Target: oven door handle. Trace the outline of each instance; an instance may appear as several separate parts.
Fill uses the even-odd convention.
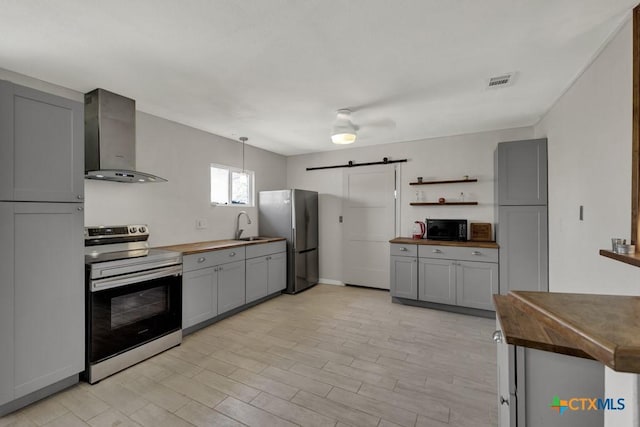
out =
[[[139,283],[164,277],[182,274],[182,265],[176,265],[159,269],[128,274],[121,276],[95,280],[91,280],[90,291],[93,292],[100,291],[127,285],[135,283]]]

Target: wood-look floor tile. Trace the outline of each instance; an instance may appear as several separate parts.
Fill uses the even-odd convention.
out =
[[[24,415],[18,412],[13,413],[0,418],[0,427],[36,427],[37,425],[32,421]]]
[[[292,360],[296,362],[301,362],[309,366],[318,368],[322,368],[327,361],[328,360],[323,359],[303,353],[291,349],[274,346],[269,349],[269,353],[271,353],[283,358]]]
[[[328,399],[335,401],[364,412],[379,417],[384,417],[402,426],[409,427],[413,427],[416,421],[417,413],[393,405],[380,400],[370,398],[334,387],[327,396]]]
[[[302,375],[315,380],[353,392],[357,392],[361,385],[361,382],[339,374],[333,373],[323,369],[318,369],[299,363],[292,367],[289,371]]]
[[[292,350],[307,354],[318,358],[327,361],[331,361],[342,364],[347,365],[353,362],[354,358],[340,353],[326,350],[317,347],[313,347],[306,345],[300,344],[295,346]]]
[[[216,406],[216,410],[249,426],[266,427],[270,426],[279,427],[292,427],[296,425],[268,412],[228,396],[228,398]]]
[[[402,379],[408,382],[412,382],[422,384],[426,381],[427,376],[424,373],[412,372],[404,368],[392,366],[387,366],[356,359],[351,365],[352,367],[375,373],[382,376],[395,378],[396,379]]]
[[[158,355],[148,361],[150,363],[160,366],[173,372],[174,373],[180,374],[186,377],[192,377],[203,370],[203,367],[190,363],[169,355],[165,352]]]
[[[384,419],[381,419],[379,425],[378,423],[378,427],[399,427],[401,426],[397,424]]]
[[[218,359],[222,361],[243,369],[256,373],[260,372],[268,366],[267,364],[258,361],[241,355],[237,353],[233,353],[228,351],[221,350],[211,354],[211,357]]]
[[[237,351],[246,357],[253,359],[257,361],[262,362],[268,365],[277,367],[281,369],[287,370],[297,362],[290,359],[286,359],[278,356],[274,354],[267,352],[269,347],[265,347],[265,348],[259,351],[252,348],[247,347],[243,347]]]
[[[136,393],[150,402],[170,412],[174,412],[187,403],[190,400],[182,394],[162,384],[153,381],[143,376],[142,377],[122,383],[123,386]]]
[[[242,369],[237,369],[234,373],[230,375],[230,378],[254,388],[260,390],[264,391],[272,395],[277,396],[288,401],[297,393],[298,389],[267,377]]]
[[[70,412],[44,425],[43,427],[88,427],[89,425],[72,413]]]
[[[231,364],[214,357],[208,357],[199,362],[199,365],[207,370],[215,372],[221,375],[227,376],[234,372],[238,367],[238,366]]]
[[[175,414],[194,425],[198,427],[209,427],[213,426],[220,427],[242,427],[242,424],[213,409],[193,401],[192,401],[179,409]]]
[[[62,392],[55,396],[56,400],[65,407],[82,420],[86,421],[103,412],[111,408],[106,403],[79,387],[74,387]]]
[[[223,393],[245,402],[249,402],[259,394],[259,390],[213,372],[206,370],[194,376],[195,380],[201,383],[217,390]]]
[[[22,410],[21,414],[25,416],[37,425],[41,426],[69,412],[69,410],[61,404],[56,396],[52,396],[40,402],[30,405]]]
[[[308,409],[271,395],[267,393],[260,393],[251,403],[252,405],[262,409],[282,418],[302,426],[315,427],[331,427],[335,425],[336,420],[330,418]]]
[[[361,369],[351,366],[346,366],[331,362],[328,362],[323,368],[323,370],[354,379],[361,382],[366,382],[383,388],[392,389],[394,388],[397,381],[395,378],[390,377],[386,377],[380,374]]]
[[[379,423],[380,418],[366,413],[337,402],[303,391],[299,391],[290,402],[301,406],[321,414],[338,420],[352,426],[365,427],[375,426]]]
[[[176,374],[163,380],[162,384],[182,394],[195,401],[212,408],[225,399],[227,395],[206,385],[200,383],[191,378],[186,377]]]
[[[112,407],[115,408],[126,415],[130,415],[141,408],[147,405],[149,402],[137,394],[117,383],[104,380],[93,385],[89,391],[93,395],[104,401]]]
[[[316,345],[317,348],[345,355],[350,357],[355,360],[356,358],[372,362],[375,362],[380,355],[377,353],[365,352],[358,348],[349,346],[346,342],[341,344],[325,342],[321,342]]]
[[[192,424],[177,416],[170,412],[151,403],[130,415],[132,419],[145,427],[192,427]]]
[[[437,400],[426,396],[409,396],[364,383],[358,392],[358,394],[383,402],[385,401],[395,406],[415,412],[443,422],[449,422],[450,408],[446,406]]]
[[[283,370],[273,367],[269,367],[261,373],[264,376],[289,385],[296,388],[321,396],[326,396],[332,388],[332,386],[292,372]]]
[[[88,424],[94,427],[140,427],[140,425],[124,414],[114,409],[110,409],[102,413],[89,420],[88,419]]]

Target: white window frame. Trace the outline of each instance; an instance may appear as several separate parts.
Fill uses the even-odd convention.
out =
[[[255,172],[251,170],[243,169],[215,163],[211,163],[209,169],[209,197],[211,206],[234,207],[255,207]],[[211,200],[211,168],[214,168],[226,170],[228,175],[228,196],[229,204],[217,203]],[[233,191],[233,186],[232,173],[246,173],[249,177],[249,187],[248,191],[249,199],[249,203],[245,204],[235,204],[231,203]]]

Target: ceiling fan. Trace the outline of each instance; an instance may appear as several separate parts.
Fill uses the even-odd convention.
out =
[[[354,143],[357,137],[357,132],[361,127],[353,122],[352,117],[352,110],[345,108],[337,111],[335,120],[333,124],[331,135],[331,139],[333,143],[342,145]],[[395,127],[396,123],[390,119],[386,119],[364,124],[367,127]]]

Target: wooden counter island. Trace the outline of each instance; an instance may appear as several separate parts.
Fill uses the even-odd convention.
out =
[[[516,345],[596,360],[616,371],[623,372],[640,373],[640,297],[604,295],[514,291],[507,295],[494,295],[497,316],[502,327],[504,338],[508,344]]]

